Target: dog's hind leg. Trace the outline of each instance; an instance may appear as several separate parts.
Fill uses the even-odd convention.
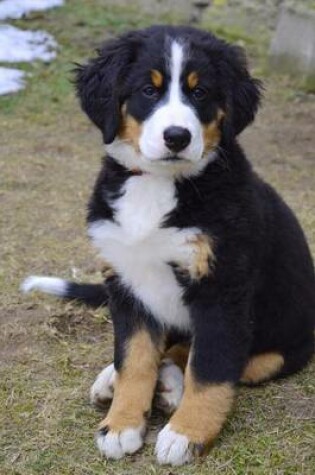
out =
[[[184,377],[183,374],[187,363],[189,352],[189,344],[176,344],[166,351],[159,369],[156,396],[156,405],[161,409],[168,413],[173,412],[178,406],[182,397]],[[113,362],[101,370],[90,389],[90,400],[91,404],[101,407],[114,397],[114,390],[117,374]]]
[[[175,344],[168,349],[165,353],[159,371],[158,379],[155,402],[156,406],[167,414],[174,412],[178,407],[181,401],[184,389],[184,372],[187,365],[190,347],[190,344]]]
[[[99,373],[90,390],[90,402],[97,406],[102,406],[107,401],[112,399],[114,394],[114,388],[116,376],[117,374],[113,362],[107,366]]]
[[[244,369],[241,377],[240,382],[247,384],[255,385],[268,380],[274,377],[279,374],[284,365],[284,357],[280,353],[276,352],[269,352],[252,356],[247,363]]]
[[[166,351],[164,356],[164,360],[169,360],[176,365],[184,372],[187,365],[189,354],[190,349],[190,345],[189,343],[181,344],[179,343],[172,346]]]
[[[296,348],[280,352],[275,351],[262,353],[251,356],[244,369],[240,381],[242,383],[252,385],[263,383],[269,380],[287,376],[295,373],[305,367],[312,357],[314,353],[314,339],[312,338],[302,343]]]

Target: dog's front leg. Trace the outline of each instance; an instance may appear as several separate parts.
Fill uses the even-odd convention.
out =
[[[143,444],[143,440],[146,424],[146,416],[150,413],[154,390],[156,385],[160,360],[162,352],[162,341],[161,334],[143,308],[130,295],[126,295],[126,289],[122,289],[117,286],[114,292],[110,291],[110,308],[114,324],[115,344],[114,364],[116,372],[114,396],[111,406],[107,415],[100,425],[96,436],[97,444],[102,454],[109,458],[118,459],[127,454],[135,453]]]
[[[205,452],[220,431],[232,406],[234,395],[234,385],[238,381],[247,353],[248,343],[246,335],[242,335],[241,324],[237,326],[238,310],[220,305],[211,305],[207,300],[203,302],[195,302],[192,308],[192,319],[194,323],[194,337],[185,373],[184,392],[180,405],[168,423],[159,434],[156,446],[156,455],[159,463],[164,464],[180,465],[192,460],[194,456]]]

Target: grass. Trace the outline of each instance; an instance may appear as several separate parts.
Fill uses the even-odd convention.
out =
[[[85,308],[37,295],[21,296],[18,290],[19,283],[28,273],[43,273],[91,281],[100,279],[97,260],[87,240],[85,232],[85,207],[102,155],[101,138],[80,112],[70,81],[72,62],[84,60],[102,39],[128,28],[150,24],[150,19],[134,8],[114,7],[106,8],[101,0],[90,1],[68,1],[63,8],[32,15],[30,19],[13,22],[19,26],[44,29],[55,36],[61,47],[57,60],[50,64],[22,65],[33,74],[27,88],[19,94],[0,98],[0,207],[0,291],[2,295],[0,306],[0,373],[0,475],[19,475],[52,474],[56,475],[141,474],[148,475],[243,474],[312,474],[314,469],[315,415],[314,363],[295,377],[255,389],[241,388],[234,410],[223,432],[206,459],[190,466],[175,469],[157,467],[153,452],[157,429],[166,421],[159,413],[153,413],[147,445],[140,454],[119,462],[106,462],[100,458],[94,445],[93,434],[101,415],[88,404],[88,390],[98,371],[112,359],[112,328],[106,308],[93,312]],[[264,107],[255,124],[244,136],[242,140],[258,171],[278,188],[297,213],[303,225],[312,249],[315,254],[315,222],[313,210],[315,203],[312,126],[315,116],[315,104],[311,97],[299,94],[285,78],[266,78],[267,90]]]

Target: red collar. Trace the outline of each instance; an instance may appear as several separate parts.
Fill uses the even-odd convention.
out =
[[[146,172],[141,170],[138,168],[133,168],[135,169],[131,169],[130,172],[133,176],[140,176],[144,174],[146,174]]]

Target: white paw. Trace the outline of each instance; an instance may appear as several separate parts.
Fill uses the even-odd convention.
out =
[[[107,458],[114,459],[118,459],[122,458],[126,454],[133,454],[142,447],[143,443],[144,427],[137,428],[128,428],[120,432],[106,431],[106,429],[102,429],[97,433],[96,438],[97,445],[102,455],[103,455]]]
[[[162,364],[159,371],[158,381],[157,400],[157,406],[161,409],[168,413],[172,413],[179,405],[182,398],[184,386],[184,378],[183,373],[180,368],[169,359],[166,359]]]
[[[115,367],[114,369],[114,364],[110,364],[110,365],[104,368],[98,375],[90,390],[90,399],[91,403],[97,405],[101,404],[108,399],[112,399],[114,392],[114,385],[116,374]]]
[[[157,441],[155,449],[155,453],[159,464],[182,465],[189,462],[193,459],[193,454],[190,445],[189,439],[185,436],[177,433],[171,429],[171,425],[167,424],[158,435]]]

